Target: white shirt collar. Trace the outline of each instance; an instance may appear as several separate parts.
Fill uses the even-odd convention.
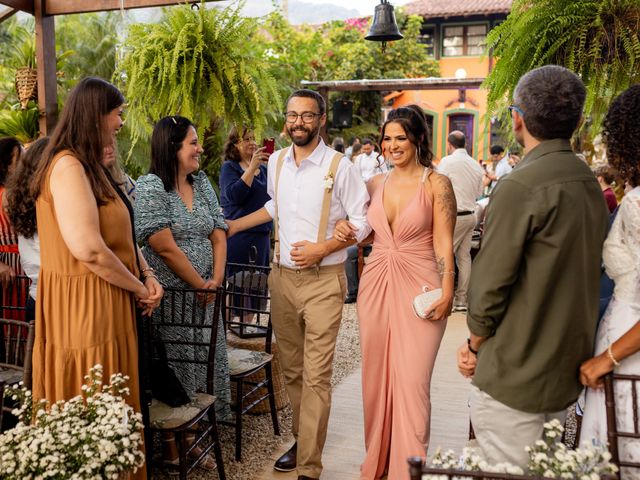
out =
[[[301,161],[310,161],[316,165],[320,165],[324,157],[325,151],[327,147],[321,136],[318,144],[312,153],[306,158]],[[293,145],[291,145],[285,157],[285,161],[291,161],[295,162],[293,154]]]

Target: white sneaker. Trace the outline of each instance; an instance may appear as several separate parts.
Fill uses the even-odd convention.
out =
[[[454,305],[452,311],[453,312],[466,312],[467,310],[467,306],[465,305]]]

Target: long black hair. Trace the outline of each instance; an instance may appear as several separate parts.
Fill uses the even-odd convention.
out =
[[[4,137],[0,139],[0,185],[4,185],[13,159],[15,153],[17,156],[16,160],[19,160],[21,153],[21,144],[15,137]]]
[[[195,128],[194,124],[187,118],[179,116],[167,116],[158,121],[154,126],[151,143],[151,162],[149,172],[156,175],[162,180],[165,190],[168,192],[175,190],[178,173],[179,162],[177,154],[180,150],[190,128]],[[188,174],[187,179],[190,184],[193,184],[194,179],[192,174]]]
[[[416,105],[409,105],[395,109],[390,112],[381,130],[380,142],[379,143],[382,152],[382,141],[385,135],[385,129],[389,123],[396,123],[402,126],[410,142],[415,145],[418,161],[424,166],[430,168],[434,157],[430,144],[431,136],[427,122],[426,116],[420,107]]]

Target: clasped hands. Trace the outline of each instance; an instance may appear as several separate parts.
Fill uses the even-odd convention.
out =
[[[147,276],[144,280],[144,294],[142,290],[135,297],[137,306],[142,309],[142,316],[151,316],[154,310],[159,306],[164,294],[163,288],[160,284],[155,276]]]

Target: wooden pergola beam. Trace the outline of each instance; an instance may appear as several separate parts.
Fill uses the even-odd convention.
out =
[[[35,18],[36,50],[37,76],[39,119],[39,128],[42,136],[51,134],[56,123],[58,114],[57,93],[56,70],[55,29],[54,17],[43,14],[45,0],[35,0]]]
[[[387,79],[377,79],[373,80],[365,79],[360,80],[326,81],[317,82],[309,81],[302,81],[301,84],[304,88],[312,88],[320,90],[325,89],[329,91],[383,91],[406,90],[440,90],[463,89],[478,89],[484,80],[484,78],[476,78],[460,79],[449,77],[429,77],[427,78]]]
[[[1,4],[6,6],[12,9],[17,10],[23,11],[28,13],[33,14],[35,10],[34,7],[34,0],[1,0]]]
[[[82,0],[47,0],[46,5],[46,15],[52,15],[73,14],[112,10],[144,8],[175,5],[179,3],[191,3],[200,4],[199,0],[184,1],[168,0],[94,0],[90,1]],[[212,0],[216,2],[222,0]]]
[[[8,19],[18,12],[18,10],[13,8],[6,8],[0,11],[0,23],[1,23]]]

